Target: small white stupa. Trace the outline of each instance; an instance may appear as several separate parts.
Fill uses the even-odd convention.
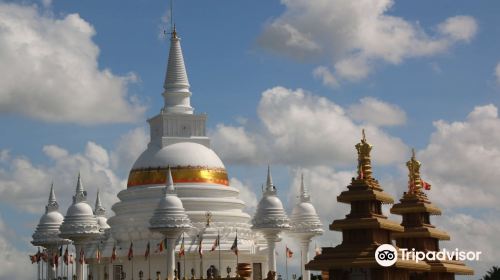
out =
[[[164,189],[164,195],[160,200],[157,207],[154,212],[153,216],[150,220],[150,230],[162,233],[167,240],[167,279],[170,280],[174,279],[175,257],[175,248],[176,242],[182,233],[192,228],[191,222],[183,206],[182,202],[179,198],[176,193],[170,168],[168,166],[167,173],[167,181],[166,186]]]
[[[73,196],[73,203],[68,209],[60,228],[60,237],[72,240],[74,243],[77,256],[79,258],[76,264],[76,272],[77,280],[84,280],[84,271],[83,267],[85,263],[81,263],[80,259],[85,258],[85,253],[82,248],[85,244],[93,241],[100,236],[99,225],[91,207],[87,202],[87,194],[82,185],[80,174],[78,176],[75,196]]]
[[[56,198],[53,184],[52,183],[49,196],[48,203],[45,208],[45,214],[41,217],[38,225],[33,235],[32,234],[33,239],[31,243],[36,246],[40,246],[45,247],[50,260],[52,260],[51,256],[58,253],[57,252],[58,247],[69,243],[70,241],[59,236],[60,232],[59,229],[64,219],[63,215],[58,211],[59,207]],[[54,266],[48,266],[47,273],[47,279],[55,279],[55,273]]]
[[[266,187],[263,191],[263,195],[257,207],[256,213],[253,218],[252,222],[253,226],[252,228],[263,233],[268,245],[268,256],[269,270],[276,272],[275,243],[281,241],[279,234],[284,230],[288,230],[290,227],[289,220],[284,209],[281,200],[277,197],[277,188],[273,185],[270,167],[268,168]]]
[[[301,264],[302,280],[310,280],[310,273],[305,270],[305,265],[309,260],[309,250],[311,239],[315,236],[323,234],[322,224],[316,211],[311,201],[308,190],[304,183],[304,178],[302,173],[301,177],[300,194],[298,202],[293,209],[291,217],[291,228],[289,234],[298,240],[301,246]]]

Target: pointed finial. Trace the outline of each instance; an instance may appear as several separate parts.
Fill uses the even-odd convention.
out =
[[[46,207],[46,213],[50,212],[51,211],[57,211],[59,207],[58,203],[57,203],[54,189],[54,185],[52,182],[49,195],[48,203]]]
[[[176,25],[174,24],[173,23],[172,36],[171,38],[177,38]]]
[[[267,173],[266,186],[268,187],[273,186],[272,177],[270,167],[270,165],[268,165]]]
[[[83,187],[81,176],[80,172],[79,171],[78,176],[76,190],[75,196],[73,198],[74,203],[85,201],[86,199],[87,194]]]
[[[416,155],[415,148],[412,148],[412,159],[416,159]]]
[[[302,202],[309,202],[310,200],[310,196],[308,192],[307,188],[304,183],[304,177],[303,173],[301,173],[301,177],[300,194],[300,198]]]
[[[366,139],[365,129],[362,129],[362,137],[361,142],[355,145],[358,155],[358,163],[357,172],[358,174],[357,179],[360,180],[372,179],[371,161],[370,154],[371,150],[373,146],[368,143]]]
[[[102,205],[100,197],[100,190],[98,189],[96,197],[94,213],[94,215],[99,216],[104,216],[105,214],[105,209]]]
[[[56,198],[54,190],[54,184],[52,181],[51,185],[49,197],[48,203],[50,204],[52,202],[56,202]]]
[[[166,193],[174,193],[175,191],[174,183],[172,175],[170,166],[168,166],[167,171],[166,185],[165,189]]]

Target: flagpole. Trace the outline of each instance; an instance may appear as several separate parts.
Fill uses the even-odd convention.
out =
[[[239,257],[239,253],[237,250],[236,255],[236,276],[238,276],[238,271]],[[236,231],[236,246],[238,245],[237,242],[238,238],[237,237],[237,228]]]
[[[221,273],[222,272],[220,272],[222,268],[221,265],[221,253],[220,236],[220,231],[218,228],[218,233],[217,237],[218,241],[217,239],[219,250],[218,255],[218,260],[219,264],[218,275],[217,275],[220,279]]]
[[[150,251],[149,253],[150,248],[148,248],[148,280],[151,280],[151,264]],[[148,240],[148,245],[150,244],[150,240]]]
[[[41,276],[42,280],[43,280],[44,269],[43,258],[42,259],[41,274]]]
[[[182,234],[182,248],[181,248],[183,251],[183,279],[186,279],[186,257],[184,245],[184,231]]]
[[[286,268],[285,266],[286,270],[286,280],[288,280],[289,279],[288,274],[288,255],[287,244],[286,247],[285,258]]]
[[[38,270],[37,268],[38,272],[38,280],[41,280],[40,273],[40,262],[38,258],[39,258],[39,253],[37,256],[37,260]]]

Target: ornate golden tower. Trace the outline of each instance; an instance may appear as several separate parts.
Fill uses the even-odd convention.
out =
[[[441,215],[441,210],[430,202],[423,190],[425,185],[430,186],[421,179],[420,172],[421,163],[416,160],[415,153],[413,150],[411,159],[407,162],[408,172],[408,191],[404,193],[399,203],[394,205],[390,211],[394,214],[402,215],[403,219],[401,224],[404,228],[404,232],[396,232],[391,235],[396,241],[397,246],[403,248],[413,249],[426,252],[431,251],[439,251],[439,240],[449,240],[450,236],[445,232],[437,229],[430,223],[430,215]],[[430,266],[430,272],[422,273],[416,273],[411,279],[440,280],[448,280],[455,279],[454,274],[468,275],[472,275],[474,271],[461,262],[449,260],[445,261],[426,261]]]
[[[417,263],[398,259],[392,267],[382,267],[375,261],[375,251],[379,245],[392,243],[391,234],[403,232],[404,228],[397,223],[388,219],[382,212],[382,204],[394,204],[393,198],[382,189],[379,183],[372,175],[370,153],[373,147],[367,141],[364,132],[361,141],[355,146],[358,154],[357,178],[352,178],[351,184],[337,197],[337,201],[351,205],[351,211],[344,219],[334,220],[329,229],[342,232],[343,241],[339,246],[322,248],[322,252],[306,265],[307,270],[321,270],[324,276],[328,275],[329,279],[341,280],[360,279],[384,280],[395,279],[401,280],[410,279],[410,271],[428,271],[430,266],[425,263]]]

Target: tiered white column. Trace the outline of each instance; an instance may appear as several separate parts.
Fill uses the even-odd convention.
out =
[[[304,183],[304,178],[302,174],[301,178],[301,182],[299,200],[292,211],[291,220],[292,227],[289,234],[293,236],[300,244],[302,257],[301,262],[301,271],[303,280],[310,280],[310,273],[305,270],[305,265],[309,260],[309,249],[311,240],[314,236],[321,235],[323,232],[322,225],[314,207],[311,202],[309,193]]]
[[[191,223],[183,207],[182,201],[177,196],[174,185],[170,168],[168,168],[167,175],[167,183],[164,191],[164,195],[160,200],[158,205],[150,221],[150,230],[162,233],[167,240],[167,280],[174,280],[175,258],[175,247],[176,241],[180,236],[184,232],[191,228]]]
[[[268,254],[269,270],[276,272],[275,243],[281,240],[279,236],[279,233],[290,228],[289,221],[284,209],[281,201],[277,196],[277,189],[273,184],[270,169],[268,166],[266,188],[263,193],[263,196],[258,205],[256,213],[252,221],[253,225],[253,228],[263,233],[266,239],[268,248]]]
[[[75,196],[73,196],[73,204],[68,208],[67,213],[60,228],[60,237],[69,239],[73,241],[75,245],[76,263],[76,272],[77,280],[84,280],[84,269],[85,265],[80,263],[80,255],[85,244],[94,240],[101,235],[98,224],[91,207],[87,202],[87,194],[83,187],[80,176],[79,174],[78,178]]]
[[[57,202],[53,185],[51,187],[47,206],[45,208],[45,213],[40,219],[40,221],[34,234],[32,244],[36,246],[41,246],[45,248],[50,260],[47,264],[46,275],[47,279],[52,279],[56,278],[56,271],[54,266],[49,265],[53,258],[52,257],[58,250],[58,246],[61,246],[70,242],[69,240],[59,237],[60,232],[59,230],[64,218],[60,212],[58,212],[59,206]]]

